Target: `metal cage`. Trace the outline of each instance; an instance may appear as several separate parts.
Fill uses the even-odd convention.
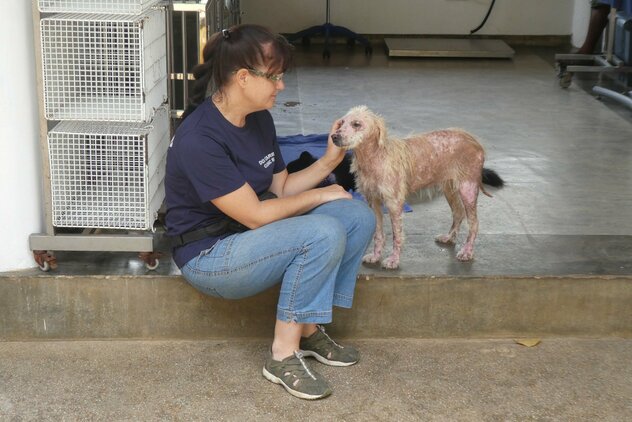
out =
[[[192,1],[126,0],[31,0],[36,58],[37,84],[44,187],[42,198],[45,217],[45,231],[29,235],[29,244],[37,264],[44,272],[58,267],[53,251],[95,251],[138,252],[147,269],[156,269],[161,252],[157,251],[153,225],[159,220],[164,198],[164,178],[173,111],[169,82],[170,56],[173,57],[173,9],[200,14],[196,21],[200,43],[189,45],[195,57],[206,39],[205,0]],[[184,81],[191,78],[182,69]]]
[[[167,78],[165,20],[165,10],[157,9],[138,16],[77,14],[59,14],[41,19],[41,36],[45,118],[52,120],[127,121],[134,122],[151,120],[154,111],[167,101]]]
[[[105,1],[101,0],[38,0],[38,7],[41,12],[48,13],[61,13],[65,12],[78,13],[101,13],[124,14],[140,14],[146,9],[159,2],[161,0],[109,0]]]
[[[143,230],[152,229],[164,196],[164,175],[167,149],[169,144],[169,116],[164,106],[156,114],[151,123],[113,123],[66,121],[59,123],[48,134],[49,159],[51,172],[52,214],[53,226],[60,227],[97,228]]]

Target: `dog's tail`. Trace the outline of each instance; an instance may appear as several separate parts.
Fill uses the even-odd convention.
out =
[[[502,188],[504,185],[504,181],[493,169],[483,168],[482,175],[482,183],[496,188]]]
[[[482,183],[496,188],[502,188],[504,185],[504,181],[493,169],[483,168],[482,175]],[[486,196],[492,197],[492,195],[485,191],[485,190],[481,184],[481,190]]]

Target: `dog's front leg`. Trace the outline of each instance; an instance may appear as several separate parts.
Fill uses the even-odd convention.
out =
[[[383,216],[382,212],[381,201],[375,200],[367,199],[371,207],[374,212],[376,219],[376,227],[373,238],[373,252],[365,255],[363,258],[363,262],[372,264],[380,261],[385,241],[383,230]]]
[[[382,262],[382,267],[388,269],[395,269],[399,267],[400,256],[404,238],[402,217],[403,211],[403,202],[399,203],[393,204],[385,204],[388,210],[392,225],[393,247],[391,255]]]

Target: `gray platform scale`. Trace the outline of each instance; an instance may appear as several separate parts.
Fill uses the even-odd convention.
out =
[[[502,40],[489,39],[446,38],[384,38],[390,58],[391,57],[446,57],[469,58],[513,58],[515,51]]]

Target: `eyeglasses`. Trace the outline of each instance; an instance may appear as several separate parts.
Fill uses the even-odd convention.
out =
[[[256,76],[265,78],[275,83],[283,80],[284,74],[282,73],[276,74],[272,74],[266,73],[256,69],[250,68],[246,69],[251,73]]]

